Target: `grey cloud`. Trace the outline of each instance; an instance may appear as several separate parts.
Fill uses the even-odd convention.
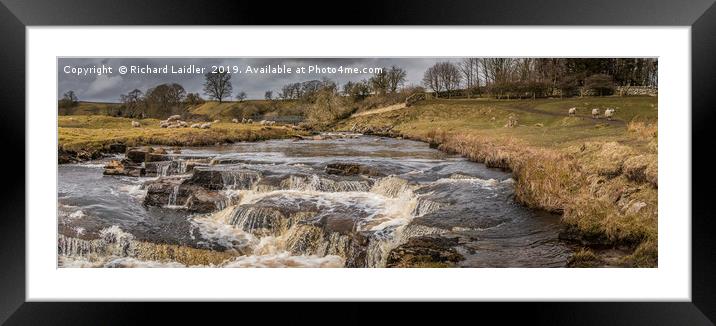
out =
[[[389,67],[393,65],[403,68],[407,71],[407,84],[420,84],[424,70],[436,62],[448,60],[456,61],[456,58],[266,58],[260,58],[62,58],[58,59],[58,97],[70,90],[74,90],[80,99],[85,101],[114,102],[118,101],[120,95],[135,89],[143,91],[163,83],[179,83],[189,92],[197,92],[203,95],[202,85],[204,76],[194,74],[120,75],[116,71],[119,66],[172,65],[179,66],[192,64],[207,67],[214,65],[230,65],[260,67],[267,65],[285,65],[291,67],[314,65],[325,66],[364,67]],[[293,82],[299,82],[314,79],[329,78],[340,84],[369,78],[371,74],[305,74],[257,75],[237,74],[232,76],[234,95],[241,91],[246,92],[249,98],[258,99],[263,97],[266,90],[278,92],[283,85]],[[64,73],[64,66],[81,67],[91,67],[104,65],[113,67],[113,74],[99,76],[90,74],[83,76]]]

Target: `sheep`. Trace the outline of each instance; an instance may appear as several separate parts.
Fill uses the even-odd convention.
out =
[[[190,127],[193,128],[200,128],[201,126],[201,124],[197,123],[192,124]]]
[[[248,124],[252,124],[254,121],[251,119],[247,119],[246,123]]]
[[[199,127],[202,129],[209,129],[211,127],[212,123],[208,122],[203,124]]]
[[[275,121],[269,121],[269,126],[273,126],[275,123]]]
[[[177,120],[180,120],[181,118],[181,116],[179,115],[173,115],[171,116],[165,121],[169,122]]]
[[[214,120],[213,123],[216,123],[214,124],[219,123],[220,123],[220,120],[216,119],[218,120]]]
[[[246,124],[247,123],[247,119],[246,118],[242,118],[241,122],[242,124]]]
[[[181,127],[187,127],[188,123],[187,125],[187,122],[183,121],[178,121],[178,125]]]
[[[615,110],[611,108],[609,108],[604,111],[604,115],[607,119],[611,121],[613,117]]]
[[[135,121],[132,121],[131,123],[133,128],[139,128],[141,126],[139,122]]]
[[[267,120],[262,120],[258,123],[261,125],[266,125],[267,124]]]
[[[180,126],[178,124],[171,124],[166,127],[170,129],[177,128]]]
[[[570,116],[572,116],[576,115],[576,107],[571,107],[573,108],[570,108],[568,112]]]
[[[233,120],[232,118],[232,123],[239,123],[238,119],[234,118]]]
[[[596,119],[599,119],[599,116],[600,112],[598,108],[594,108],[593,110],[592,108],[592,117]]]

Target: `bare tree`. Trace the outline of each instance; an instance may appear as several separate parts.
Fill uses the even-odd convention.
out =
[[[343,85],[343,94],[344,94],[356,100],[361,100],[370,95],[371,90],[370,85],[368,81],[364,79],[364,80],[356,82],[350,81]]]
[[[139,115],[143,108],[143,92],[137,89],[134,89],[128,93],[120,95],[120,100],[122,103],[122,107],[124,110],[124,115],[128,117],[135,117]],[[122,110],[116,113],[122,116]]]
[[[184,102],[189,105],[195,105],[204,103],[204,101],[198,93],[188,93],[185,98]]]
[[[440,81],[438,69],[437,64],[428,68],[425,72],[423,78],[423,84],[430,89],[435,93],[435,97],[439,97],[439,93],[441,92],[442,88],[442,84]]]
[[[438,73],[439,81],[443,88],[447,93],[449,99],[451,96],[451,92],[456,89],[458,89],[461,81],[461,75],[456,65],[450,62],[441,62],[436,64]]]
[[[205,74],[204,93],[211,98],[217,100],[221,103],[223,99],[231,96],[232,91],[231,74],[225,72],[221,73],[210,73]]]
[[[382,68],[371,77],[369,81],[373,90],[377,94],[384,94],[389,91],[390,83],[388,73],[388,68]]]
[[[386,76],[387,80],[387,88],[391,93],[395,93],[400,86],[406,81],[407,74],[405,70],[396,66],[392,66],[388,72]]]
[[[79,102],[79,101],[74,91],[71,90],[63,94],[63,97],[59,102],[58,106],[61,108],[69,108],[77,106]]]
[[[462,75],[465,82],[467,96],[470,98],[472,91],[480,86],[479,81],[479,58],[464,58],[459,65],[460,71]]]
[[[482,66],[482,71],[484,78],[487,83],[502,83],[510,81],[512,77],[514,70],[514,64],[516,59],[510,58],[484,58],[481,60]]]
[[[237,95],[236,97],[239,102],[243,102],[247,97],[247,96],[246,92],[242,91],[240,91]]]
[[[269,90],[268,89],[265,93],[265,99],[267,100],[271,100],[273,97],[273,91]]]

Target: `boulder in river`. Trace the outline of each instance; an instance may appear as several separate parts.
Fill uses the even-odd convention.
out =
[[[386,267],[450,267],[465,258],[458,253],[454,247],[458,245],[458,239],[454,238],[423,236],[411,238],[405,243],[391,250],[387,258]]]
[[[228,199],[217,191],[209,190],[197,185],[185,183],[186,178],[178,177],[163,177],[156,180],[150,181],[145,184],[147,191],[144,201],[144,206],[169,207],[182,208],[192,212],[206,213],[222,209],[227,203]]]
[[[132,148],[127,151],[126,155],[127,159],[128,159],[135,163],[166,161],[170,159],[166,154],[166,151],[162,150],[158,152],[150,147],[143,147],[139,148]]]
[[[105,165],[103,174],[106,175],[127,176],[138,177],[145,175],[145,170],[140,166],[136,164],[132,164],[130,161],[124,160],[111,160]]]
[[[119,143],[113,143],[108,146],[108,152],[111,153],[119,153],[119,154],[127,152],[126,151],[127,147],[125,144]]]
[[[383,176],[384,174],[377,170],[371,167],[356,163],[342,162],[338,162],[336,163],[330,163],[326,165],[325,172],[329,174],[341,175],[346,176],[358,175],[375,176]]]
[[[220,169],[194,166],[191,178],[187,180],[187,184],[197,185],[207,189],[215,190],[226,189],[250,189],[259,180],[261,176],[259,172],[251,170],[244,170],[240,169],[236,170]]]

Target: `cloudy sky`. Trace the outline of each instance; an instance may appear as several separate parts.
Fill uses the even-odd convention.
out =
[[[337,67],[361,68],[399,66],[407,71],[407,85],[420,84],[424,71],[430,66],[439,61],[456,61],[460,59],[432,58],[58,58],[58,99],[67,91],[73,90],[81,101],[118,102],[120,95],[135,89],[145,92],[148,88],[165,83],[177,83],[183,86],[187,92],[197,92],[204,97],[202,84],[204,80],[203,74],[197,73],[119,73],[120,67],[159,67],[178,68],[189,65],[210,70],[212,65],[227,66],[233,70],[235,65],[242,73],[232,75],[233,92],[232,98],[240,91],[246,92],[249,99],[262,99],[266,90],[273,90],[276,95],[284,84],[299,82],[327,77],[337,82],[341,85],[350,80],[368,79],[372,74],[318,73],[307,73],[310,66],[339,68]],[[268,65],[275,67],[284,65],[294,70],[289,74],[269,74],[246,73],[246,67],[259,68]],[[111,68],[111,73],[98,74],[93,68],[102,66]],[[300,74],[295,72],[298,67],[305,67],[306,73]]]

